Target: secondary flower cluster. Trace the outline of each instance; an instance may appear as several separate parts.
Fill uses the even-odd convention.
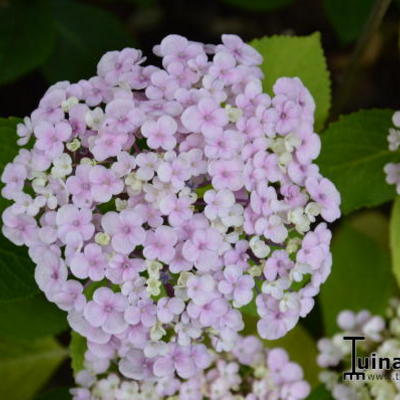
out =
[[[397,111],[393,114],[392,121],[395,128],[390,128],[388,137],[387,137],[389,145],[389,150],[393,152],[398,151],[400,144],[400,111]],[[392,184],[396,185],[396,190],[399,195],[400,193],[400,163],[389,163],[385,165],[384,170],[386,174],[386,181],[388,184]]]
[[[3,214],[3,234],[16,244],[29,246],[29,255],[36,264],[36,281],[49,300],[68,312],[70,326],[87,339],[90,355],[101,364],[116,361],[122,374],[139,379],[182,377],[191,378],[210,365],[209,347],[217,351],[231,351],[244,325],[241,308],[254,301],[259,315],[258,330],[261,337],[271,339],[281,337],[312,309],[315,296],[331,271],[330,234],[326,224],[339,217],[340,196],[332,183],[320,175],[318,167],[312,162],[320,152],[320,139],[313,131],[315,104],[309,92],[298,78],[280,78],[273,87],[273,98],[262,92],[261,55],[235,35],[222,35],[222,44],[214,46],[189,41],[179,35],[169,35],[153,51],[162,58],[162,68],[142,65],[144,59],[140,50],[130,48],[106,53],[98,63],[97,76],[77,83],[59,82],[48,90],[31,116],[18,125],[19,145],[27,145],[5,169],[2,176],[4,197],[14,202]]]
[[[142,365],[138,365],[138,371],[131,375],[132,380],[128,380],[116,373],[106,373],[101,369],[94,372],[93,365],[90,359],[84,360],[87,368],[77,374],[77,380],[80,386],[71,390],[75,400],[126,400],[130,399],[141,400],[201,400],[205,398],[212,400],[243,399],[250,400],[278,399],[297,400],[306,398],[310,391],[309,384],[303,380],[303,371],[299,365],[290,361],[285,350],[280,348],[266,349],[261,342],[254,336],[240,337],[232,352],[225,354],[215,354],[210,368],[206,371],[201,371],[183,383],[177,378],[165,378],[148,380],[143,382],[138,374]],[[95,374],[103,374],[100,379]]]
[[[343,311],[338,315],[337,324],[342,331],[336,334],[331,338],[323,338],[318,342],[319,353],[317,361],[324,370],[320,375],[320,379],[331,393],[335,400],[400,400],[400,382],[398,377],[399,371],[378,369],[382,367],[386,369],[387,359],[384,364],[379,365],[378,358],[394,359],[399,357],[400,351],[400,299],[392,299],[388,307],[386,318],[372,315],[369,311],[364,310],[357,313],[350,311]],[[343,372],[351,371],[351,341],[343,341],[343,336],[363,336],[365,340],[357,342],[358,356],[365,357],[362,362],[366,376],[364,380],[342,380]],[[376,375],[382,376],[381,380]],[[370,374],[372,378],[368,379]]]

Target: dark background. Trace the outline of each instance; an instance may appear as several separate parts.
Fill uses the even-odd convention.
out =
[[[26,116],[33,110],[49,84],[62,79],[77,80],[95,74],[95,65],[103,52],[125,46],[135,46],[142,49],[150,62],[158,62],[151,55],[151,48],[169,33],[179,33],[191,39],[212,43],[218,42],[221,33],[237,33],[246,40],[273,34],[306,35],[319,30],[332,77],[334,98],[340,87],[341,80],[362,27],[374,4],[373,0],[206,0],[199,1],[171,0],[90,0],[77,2],[70,0],[0,0],[0,116]],[[400,83],[398,48],[398,20],[400,7],[393,1],[378,32],[373,34],[360,61],[360,70],[357,74],[351,94],[339,111],[348,112],[363,108],[380,107],[398,108]],[[28,61],[32,50],[37,55],[41,40],[35,41],[35,30],[43,28],[46,23],[53,26],[41,35],[48,39],[52,35],[52,41],[38,65],[23,73],[17,72],[23,63]],[[39,21],[32,23],[23,15],[28,7],[32,12],[32,8],[40,8],[41,15],[48,14],[47,20]],[[13,74],[2,79],[2,67],[8,63],[10,57],[17,57]],[[14,42],[32,40],[28,54],[24,54],[24,44],[16,49]]]

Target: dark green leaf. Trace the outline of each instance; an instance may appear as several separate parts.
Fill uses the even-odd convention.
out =
[[[331,124],[321,138],[322,142],[322,150],[317,162],[321,169],[322,174],[334,182],[342,196],[342,210],[345,215],[362,207],[368,207],[378,205],[395,198],[395,190],[393,185],[388,185],[385,181],[385,175],[383,169],[386,163],[400,161],[400,153],[388,151],[387,134],[391,125],[392,110],[363,110],[350,115],[342,116],[339,121]]]
[[[0,6],[0,84],[11,81],[41,65],[46,61],[54,45],[54,31],[51,17],[48,12],[47,1],[43,0],[18,0],[6,2],[6,5]]]
[[[74,374],[75,374],[84,369],[84,355],[87,349],[86,339],[74,331],[71,332],[70,352],[71,360],[71,364]]]
[[[337,34],[342,41],[346,43],[350,42],[356,39],[360,33],[366,21],[375,1],[373,0],[354,0],[350,1],[346,0],[324,0],[324,7],[327,15]]]
[[[330,106],[331,97],[330,86],[330,79],[320,39],[320,33],[315,33],[311,35],[302,37],[288,36],[275,36],[254,40],[250,44],[260,52],[264,59],[264,61],[261,67],[264,73],[264,78],[263,85],[265,90],[271,94],[273,85],[279,77],[299,77],[312,94],[316,103],[315,124],[317,131],[323,128]]]
[[[0,236],[0,302],[14,300],[28,297],[38,293],[38,288],[34,280],[34,265],[30,259],[25,248],[15,246],[2,236]],[[0,146],[0,171],[2,171],[7,163],[11,161],[17,153],[18,149],[16,142],[17,138],[16,131],[16,125],[22,120],[15,118],[0,118],[0,135],[2,142],[2,146]],[[0,204],[0,214],[11,203],[1,197]]]
[[[110,13],[102,9],[86,4],[79,3],[71,0],[52,1],[52,6],[57,34],[55,50],[44,67],[44,73],[50,82],[55,82],[59,80],[66,80],[77,81],[94,75],[96,71],[96,65],[103,54],[108,51],[121,49],[127,46],[132,46],[132,42],[119,20]]]
[[[36,400],[71,400],[71,396],[69,392],[69,389],[65,387],[61,387],[63,388],[57,388],[47,391],[36,398]]]
[[[251,11],[267,11],[286,6],[292,3],[295,0],[223,0],[224,2],[243,9]]]
[[[327,390],[323,384],[321,384],[316,387],[307,398],[306,400],[334,400],[331,394]]]
[[[59,333],[65,330],[68,326],[66,318],[66,313],[58,309],[55,305],[51,303],[40,293],[31,298],[4,303],[0,303],[0,337],[28,339],[35,338]]]
[[[336,330],[336,319],[339,312],[343,310],[349,310],[358,311],[366,309],[375,314],[383,314],[387,306],[388,301],[394,292],[393,277],[391,273],[390,254],[379,242],[368,234],[362,232],[350,222],[346,220],[336,233],[332,244],[333,266],[331,275],[321,289],[320,300],[327,335],[332,335]]]
[[[66,357],[67,353],[53,338],[50,337],[37,340],[22,341],[8,341],[0,340],[0,374],[1,378],[0,393],[0,398],[10,400],[30,400],[47,381],[51,376],[64,358]]]

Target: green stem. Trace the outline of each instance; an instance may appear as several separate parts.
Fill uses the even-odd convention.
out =
[[[360,61],[366,50],[374,33],[377,31],[381,24],[384,16],[392,0],[376,0],[368,19],[365,24],[362,31],[343,77],[342,81],[340,85],[336,99],[337,99],[332,108],[331,119],[335,119],[342,111],[347,104],[350,95],[354,86],[355,80],[358,74],[360,67]]]

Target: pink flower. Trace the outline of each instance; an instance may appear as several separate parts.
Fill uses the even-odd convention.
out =
[[[222,129],[228,122],[228,118],[225,110],[221,108],[215,100],[211,98],[204,98],[199,101],[197,105],[187,108],[182,115],[181,119],[185,128],[193,132],[200,132],[207,137],[217,136],[222,133]]]
[[[125,255],[115,254],[112,258],[109,263],[109,267],[106,274],[107,276],[113,283],[118,284],[135,279],[139,276],[139,272],[145,270],[145,265],[144,260],[136,258],[134,259],[129,258]]]
[[[148,259],[153,260],[157,259],[163,262],[167,263],[171,261],[174,257],[175,251],[174,247],[177,242],[177,236],[174,229],[163,225],[159,227],[153,232],[148,232],[144,244],[143,255]]]
[[[313,200],[319,203],[322,208],[321,213],[322,217],[328,222],[332,222],[337,219],[340,215],[340,210],[339,206],[341,201],[339,193],[334,185],[328,179],[320,177],[321,178],[308,178],[305,183],[305,185]]]
[[[190,240],[186,241],[182,249],[183,256],[189,261],[193,262],[198,269],[202,271],[207,271],[217,268],[219,263],[218,250],[222,242],[220,234],[213,228],[208,229],[195,231],[192,238]]]
[[[216,291],[216,283],[212,276],[208,274],[199,277],[195,276],[191,276],[187,282],[187,286],[188,296],[190,297],[194,304],[201,306],[205,304],[213,298],[218,297],[218,293]]]
[[[299,313],[295,310],[288,310],[284,312],[280,311],[278,303],[275,299],[271,298],[264,300],[261,294],[256,298],[257,304],[257,308],[259,313],[262,318],[257,322],[257,328],[260,335],[263,339],[274,340],[283,336],[296,325],[299,318]]]
[[[64,145],[63,142],[66,142],[71,136],[72,131],[71,127],[68,123],[64,122],[59,122],[54,125],[47,122],[42,122],[36,126],[34,130],[35,136],[37,137],[36,146],[37,149],[44,151],[52,158],[54,158],[62,154],[64,149]]]
[[[27,170],[25,166],[21,164],[17,163],[11,163],[6,165],[3,172],[1,177],[1,181],[7,185],[2,189],[2,196],[8,199],[13,199],[17,193],[22,191],[25,184],[25,180],[27,177]]]
[[[147,121],[143,124],[141,129],[143,134],[147,139],[147,143],[149,147],[153,149],[162,148],[165,150],[172,150],[176,144],[176,140],[174,136],[177,129],[177,125],[174,119],[165,115],[160,117],[157,121]]]
[[[22,214],[14,214],[11,206],[4,211],[2,215],[3,224],[2,231],[3,235],[15,244],[19,246],[24,245],[30,246],[37,241],[37,237],[38,229],[36,220],[32,217],[28,215]]]
[[[70,204],[62,206],[58,211],[56,217],[57,231],[60,239],[66,244],[71,243],[77,237],[81,240],[89,240],[93,235],[95,230],[92,221],[92,212],[88,209],[80,209]]]
[[[86,165],[78,165],[75,171],[75,175],[70,176],[66,181],[66,186],[68,190],[73,196],[73,202],[78,206],[84,206],[89,207],[92,203],[93,199],[91,190],[92,186],[89,176],[92,166]]]
[[[253,293],[252,289],[255,285],[254,281],[252,277],[248,275],[243,275],[241,269],[236,266],[227,266],[224,271],[224,278],[219,282],[218,287],[219,290],[222,294],[227,295],[232,298],[236,307],[241,307],[249,303],[253,297]]]
[[[127,209],[119,213],[115,212],[109,212],[104,215],[101,223],[104,231],[112,236],[112,240],[111,243],[114,250],[123,254],[128,254],[134,250],[136,246],[143,244],[145,237],[145,230],[142,228],[143,220],[142,216],[133,210]]]
[[[106,333],[115,334],[121,333],[126,329],[127,325],[124,319],[124,312],[127,307],[127,300],[121,293],[114,293],[111,289],[104,287],[96,289],[93,295],[93,300],[86,305],[84,311],[84,315],[87,321],[94,327],[102,327]]]
[[[196,366],[192,357],[190,346],[171,345],[171,349],[167,356],[161,357],[156,360],[154,364],[153,370],[154,374],[158,377],[169,377],[173,375],[176,369],[177,374],[181,377],[185,379],[189,378],[194,375],[197,371]]]
[[[105,269],[107,265],[106,257],[102,250],[101,246],[91,243],[84,247],[84,252],[75,254],[72,259],[70,263],[71,270],[73,274],[77,277],[81,279],[89,278],[94,281],[99,281],[103,279],[105,274]]]
[[[89,175],[91,193],[94,200],[101,203],[105,203],[109,201],[112,197],[114,195],[121,193],[124,187],[123,183],[120,178],[117,177],[113,171],[106,168],[100,165],[96,165],[90,170]]]
[[[181,197],[177,198],[173,194],[162,199],[160,203],[160,210],[163,214],[168,216],[168,222],[173,226],[178,226],[182,224],[186,220],[190,219],[193,214],[191,207],[192,202],[189,198],[185,197]]]
[[[238,159],[234,159],[230,160],[223,160],[213,161],[209,164],[208,171],[212,178],[212,182],[213,186],[217,189],[228,189],[234,191],[240,190],[243,186],[244,182],[243,177],[243,166],[242,162]]]

